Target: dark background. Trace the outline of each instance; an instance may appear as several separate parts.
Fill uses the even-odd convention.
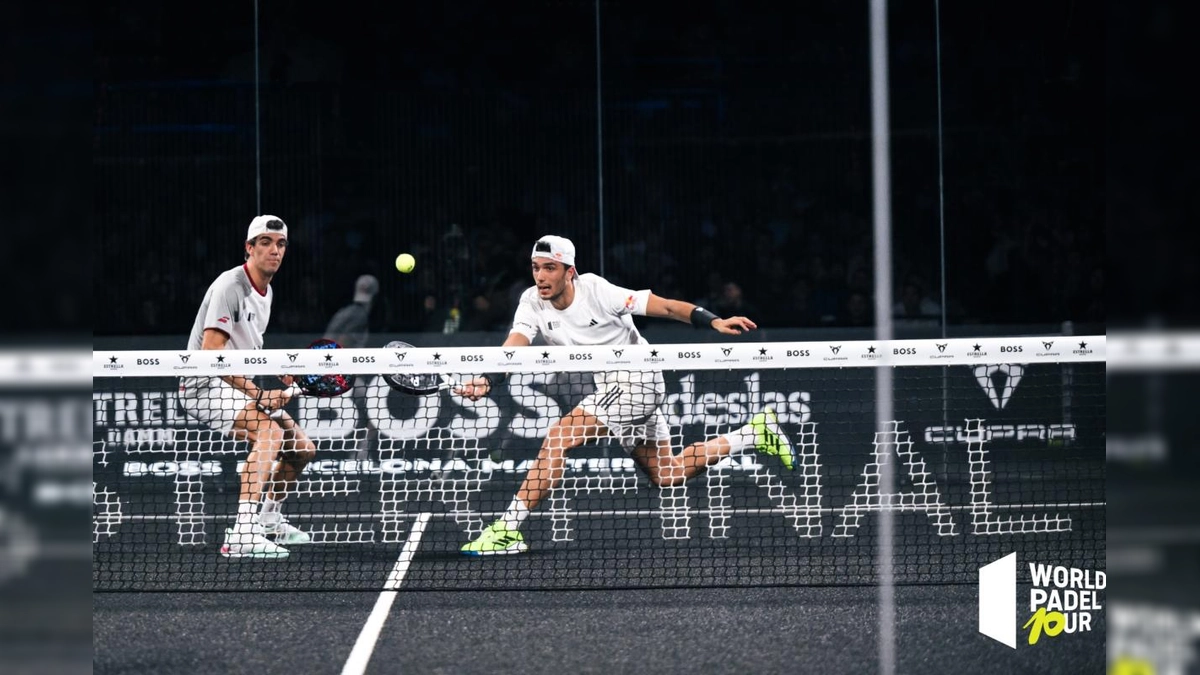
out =
[[[615,283],[750,316],[765,328],[872,325],[870,75],[866,3],[691,2],[605,2],[599,8],[601,142],[597,130],[596,6],[582,2],[412,4],[260,2],[261,209],[257,207],[253,4],[224,2],[186,8],[118,2],[101,11],[96,33],[94,301],[96,335],[187,334],[206,286],[222,271],[240,262],[245,224],[260,210],[288,221],[292,245],[277,283],[271,332],[320,333],[362,272],[378,275],[383,287],[371,317],[374,331],[445,331],[450,308],[460,308],[457,330],[506,330],[516,296],[528,285],[527,250],[540,234],[559,233],[575,239],[581,272],[601,272]],[[896,308],[900,320],[936,326],[944,304],[949,325],[1104,322],[1104,15],[1085,3],[942,3],[940,72],[933,3],[889,3],[895,302],[911,283],[915,309]],[[402,250],[417,255],[417,272],[401,276],[390,265]],[[938,76],[941,80],[943,191],[939,193]],[[940,296],[943,210],[946,296]],[[603,178],[603,219],[597,194]]]
[[[169,245],[217,235],[219,250],[207,257],[198,287],[158,291],[152,306],[177,318],[160,318],[152,322],[177,335],[186,331],[203,288],[217,272],[236,263],[239,253],[237,239],[253,212],[253,146],[242,137],[237,144],[240,167],[228,170],[230,187],[219,189],[196,181],[169,188],[167,174],[146,172],[145,179],[119,183],[100,163],[105,110],[113,111],[108,83],[152,82],[168,71],[203,77],[217,68],[210,63],[250,49],[251,19],[247,3],[218,3],[147,10],[129,2],[101,5],[66,3],[9,3],[0,26],[4,66],[0,68],[4,190],[0,191],[0,208],[4,212],[6,246],[0,247],[0,263],[9,274],[39,288],[42,292],[13,294],[1,338],[12,344],[82,343],[89,324],[103,331],[135,336],[151,329],[137,314],[145,304],[128,301],[148,291],[129,285],[140,262],[172,272],[198,265],[194,249],[176,256]],[[995,73],[1025,58],[1038,59],[1038,50],[1018,49],[1019,41],[1037,33],[1050,54],[1083,56],[1080,40],[1096,48],[1104,32],[1104,60],[1087,59],[1088,91],[1096,92],[1105,84],[1102,103],[1080,103],[1084,113],[1056,125],[1064,137],[1105,119],[1105,152],[1108,249],[1113,251],[1106,268],[1110,325],[1144,326],[1149,316],[1156,317],[1152,325],[1197,325],[1196,266],[1188,263],[1196,248],[1196,230],[1189,226],[1196,202],[1193,197],[1195,138],[1190,121],[1196,117],[1188,82],[1195,8],[1184,3],[1157,0],[1143,3],[1109,2],[1102,8],[1086,3],[1018,3],[992,7],[990,3],[942,2],[947,232],[977,233],[977,220],[954,214],[953,206],[968,171],[992,167],[993,155],[972,156],[954,140],[965,122],[950,114],[950,105],[968,92],[957,90],[949,72],[957,60],[949,51],[952,39],[979,52],[974,61],[992,60],[993,66],[975,84],[977,90],[995,91],[1022,105],[1030,102],[1005,88],[995,89]],[[63,603],[11,603],[11,593],[4,604],[5,631],[45,630],[44,651],[59,660],[77,658],[79,672],[92,672],[91,646],[87,621],[40,620],[31,610],[65,610]],[[834,35],[832,21],[820,25],[819,35],[797,36],[789,48],[806,53],[809,46],[835,44],[862,63],[863,69],[844,75],[827,74],[827,88],[801,103],[819,107],[845,88],[857,91],[861,135],[866,118],[865,9],[845,2],[842,10],[859,15],[844,42],[821,37]],[[163,225],[155,244],[139,239],[127,255],[106,265],[103,242],[117,233],[118,211],[102,204],[115,185],[127,194],[123,201],[138,205],[138,199],[164,202],[155,211]],[[328,310],[349,298],[348,280],[356,273],[324,258],[321,266],[295,264],[301,248],[313,246],[313,236],[302,242],[292,201],[264,201],[264,209],[277,208],[292,224],[297,245],[277,291],[292,305],[306,301],[297,288],[301,276],[339,273],[342,288],[321,286],[322,303]],[[917,21],[926,40],[931,38],[931,3],[891,3],[892,87],[900,87],[903,73],[898,58],[902,25]],[[933,83],[932,47],[911,36],[909,49],[918,51],[926,89],[906,98],[923,103],[924,148],[936,147],[928,135]],[[386,22],[401,26],[380,12],[366,12],[342,4],[320,7],[317,33],[357,13],[363,21],[356,31],[364,32]],[[1187,427],[1195,386],[1179,390],[1182,418],[1151,403],[1142,406],[1149,427]],[[202,227],[182,235],[179,223],[192,212],[183,201],[201,192],[224,207],[220,214],[202,216]],[[1168,584],[1159,573],[1146,576],[1155,587],[1151,596],[1186,606],[1196,607],[1195,594],[1181,594],[1177,575]],[[649,47],[662,48],[675,25],[699,11],[691,3],[668,21],[646,22],[662,38]],[[1195,484],[1194,472],[1165,471],[1141,477],[1145,490],[1133,498],[1144,505],[1143,495],[1157,489],[1165,474]],[[409,40],[416,40],[444,19],[422,23],[420,8],[406,7]],[[1196,511],[1164,497],[1168,505],[1134,524],[1138,529],[1161,520],[1161,514],[1185,516]],[[801,153],[792,153],[794,164],[818,178],[844,169],[824,166]],[[950,278],[949,294],[971,300],[984,284]],[[610,12],[617,4],[603,4],[605,50],[632,38],[613,39]],[[955,33],[951,15],[956,12],[975,15],[970,31]],[[469,54],[481,46],[454,37],[440,48]],[[971,268],[982,256],[951,250],[948,261]],[[264,13],[273,6],[275,15],[300,13],[300,4],[263,3]],[[40,582],[62,584],[57,568],[39,564]],[[180,138],[165,134],[160,141],[176,144],[182,162],[195,161]],[[252,124],[252,107],[243,103],[232,114],[244,128]],[[385,297],[404,289],[410,278],[385,279]],[[163,119],[153,106],[132,104],[127,113]],[[230,145],[199,134],[208,155]],[[165,11],[180,13],[170,34],[160,29]],[[430,180],[444,185],[444,178],[427,174],[426,183],[407,197],[425,197]],[[519,247],[510,273],[518,276],[524,269],[524,247]],[[974,65],[960,65],[958,84],[971,83]],[[1029,68],[1028,88],[1040,87],[1042,68]],[[936,229],[936,220],[927,214],[921,222],[927,239]],[[903,97],[892,97],[892,116],[899,126]],[[122,60],[142,71],[114,73],[113,62]],[[135,166],[153,156],[130,151],[125,161]],[[1185,578],[1194,579],[1197,556],[1191,548]],[[387,230],[415,232],[418,225],[386,223]],[[1048,71],[1061,74],[1065,58],[1050,58]],[[374,264],[384,269],[397,250],[386,250]],[[767,24],[799,30],[802,22],[762,21]],[[92,606],[91,596],[79,595],[80,616]],[[6,642],[2,661],[23,656]],[[927,160],[921,186],[936,183]],[[1080,32],[1080,22],[1103,24],[1099,31]],[[1015,117],[1009,115],[1002,131],[1013,137]],[[900,208],[899,182],[909,178],[896,170],[896,206]],[[73,574],[84,580],[86,562],[80,560]],[[419,613],[409,626],[428,626],[425,615]],[[693,240],[685,235],[670,251],[681,250]],[[900,162],[899,136],[893,138],[894,161]],[[754,42],[753,49],[769,49],[769,38]],[[605,61],[606,92],[614,67]],[[1030,299],[1025,309],[1037,312],[1042,302]],[[808,78],[825,73],[815,65],[806,70]],[[768,6],[766,13],[773,18],[786,8]],[[337,177],[335,170],[322,170],[326,182]],[[122,28],[120,17],[132,17],[133,25]],[[858,181],[866,180],[870,168],[860,168]],[[514,49],[528,43],[512,39],[507,45]],[[405,248],[418,237],[409,233],[403,240]],[[612,210],[615,197],[607,192],[606,206]],[[999,174],[999,180],[1017,181],[1015,175]],[[1173,452],[1172,464],[1189,455]],[[541,36],[527,44],[541,45],[548,40]],[[233,44],[217,35],[236,34]],[[124,57],[112,58],[118,42]],[[606,175],[605,183],[611,191],[615,178]],[[201,61],[201,68],[186,66],[187,61]],[[271,128],[264,110],[264,135]],[[576,45],[586,57],[589,44]],[[49,640],[61,635],[70,645]],[[376,313],[376,321],[382,323],[387,313]],[[447,20],[461,12],[443,12]],[[870,194],[860,181],[859,194]],[[733,241],[722,252],[741,246]],[[606,116],[606,133],[614,132]],[[594,155],[580,164],[592,166]],[[905,234],[897,220],[897,237]],[[269,616],[262,625],[277,625]],[[494,54],[479,61],[496,62]],[[420,269],[431,266],[423,256]],[[998,140],[996,147],[1013,149]]]

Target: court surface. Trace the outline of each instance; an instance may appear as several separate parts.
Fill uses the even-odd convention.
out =
[[[399,592],[381,629],[364,672],[372,673],[877,673],[877,589],[867,586],[844,587],[591,591]],[[303,592],[299,593],[107,593],[94,596],[94,673],[341,673],[379,595],[374,593]],[[1103,673],[1105,628],[1102,612],[1092,631],[1011,649],[976,633],[976,591],[972,585],[897,587],[896,592],[897,673]]]
[[[327,673],[348,672],[389,673],[862,673],[878,671],[878,588],[868,584],[603,590],[498,590],[491,586],[522,575],[547,575],[546,581],[571,582],[573,569],[582,579],[609,565],[614,576],[664,575],[662,551],[626,549],[620,560],[590,558],[585,544],[537,548],[525,555],[475,559],[448,551],[447,533],[426,517],[416,520],[404,545],[346,551],[298,546],[287,561],[223,561],[211,569],[238,568],[243,579],[250,570],[269,588],[271,574],[295,574],[306,558],[361,584],[375,578],[381,591],[102,592],[94,595],[94,673]],[[896,673],[1103,673],[1105,628],[1102,612],[1089,633],[1065,634],[1014,650],[977,634],[977,589],[969,584],[902,585],[895,588]],[[731,569],[729,559],[691,550],[686,570],[697,580],[746,584],[786,563],[794,567],[801,557],[775,561],[749,560]],[[428,589],[439,574],[453,574],[461,591],[406,589],[409,579]],[[158,568],[165,586],[170,568]],[[330,555],[341,558],[339,565],[330,566]]]
[[[707,537],[708,516],[695,512],[689,540],[664,541],[657,527],[658,517],[634,511],[590,511],[589,506],[621,507],[627,496],[607,495],[572,512],[572,541],[553,542],[550,517],[531,518],[525,531],[532,551],[522,555],[471,559],[457,553],[465,535],[447,514],[407,513],[399,541],[295,547],[283,561],[227,560],[217,556],[215,536],[206,546],[168,546],[104,559],[102,571],[155,591],[94,593],[94,673],[196,673],[200,672],[261,673],[878,673],[879,591],[869,580],[875,573],[875,524],[869,521],[855,538],[831,538],[833,514],[824,514],[825,535],[811,540],[793,536],[776,514],[732,517],[727,540]],[[895,570],[900,577],[919,581],[895,587],[896,673],[1103,673],[1106,625],[1100,611],[1090,632],[1062,635],[1012,649],[977,633],[977,568],[999,543],[993,538],[935,536],[924,514],[896,514],[902,541]],[[1066,510],[1076,519],[1072,535],[1029,535],[1005,540],[1030,558],[1062,559],[1061,546],[1092,554],[1103,541],[1103,508]],[[175,526],[167,519],[129,523],[113,541],[170,541]],[[962,583],[929,583],[930,571],[967,580]],[[305,525],[319,525],[330,515],[312,514]],[[662,587],[674,583],[692,588],[620,588],[626,586]],[[955,511],[954,521],[965,526],[967,513]],[[215,520],[204,529],[216,535]]]

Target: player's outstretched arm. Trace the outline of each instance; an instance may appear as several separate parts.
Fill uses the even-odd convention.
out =
[[[484,376],[474,378],[453,389],[452,392],[474,401],[485,396],[490,392],[493,379],[496,375]],[[511,332],[502,346],[507,347],[522,347],[531,345],[529,338],[523,334],[516,332]]]
[[[757,328],[756,324],[746,317],[738,316],[722,318],[703,308],[688,302],[663,298],[651,293],[647,304],[646,315],[656,317],[673,319],[685,323],[690,323],[698,328],[710,328],[722,334],[737,335]]]

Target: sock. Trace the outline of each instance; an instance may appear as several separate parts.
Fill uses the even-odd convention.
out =
[[[754,428],[751,424],[747,424],[725,435],[725,439],[730,443],[732,449],[731,452],[739,452],[755,446],[756,442],[756,437]]]
[[[268,526],[273,526],[278,524],[282,518],[280,510],[280,502],[264,496],[259,513],[259,523]]]
[[[253,519],[258,509],[258,503],[249,501],[239,501],[238,506],[237,524],[249,524],[253,522]]]
[[[503,515],[501,519],[507,529],[511,531],[519,530],[523,522],[530,515],[530,510],[520,498],[514,497],[514,498],[507,510]]]

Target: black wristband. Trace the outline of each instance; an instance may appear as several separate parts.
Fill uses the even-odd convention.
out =
[[[699,329],[703,328],[715,330],[712,325],[712,321],[719,319],[717,315],[702,307],[696,306],[692,311],[690,316],[691,322],[694,327]]]
[[[497,385],[505,382],[508,376],[508,373],[484,373],[481,377],[487,381],[489,385],[489,388],[493,388]]]

